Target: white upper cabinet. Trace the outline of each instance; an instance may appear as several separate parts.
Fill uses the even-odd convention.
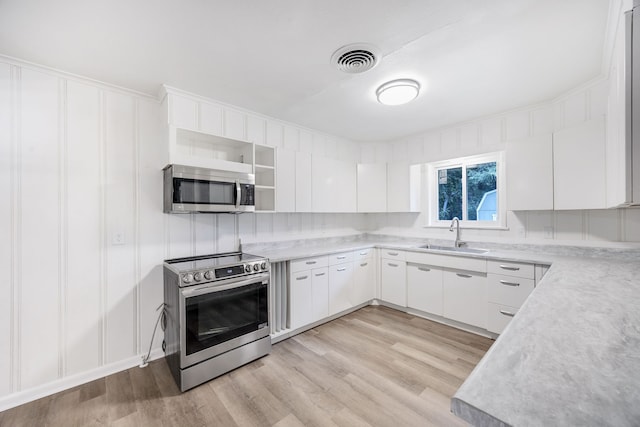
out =
[[[606,207],[605,184],[606,180],[605,163],[605,127],[604,116],[554,133],[553,150],[554,156],[554,209],[559,210],[582,209],[598,209]]]
[[[313,212],[356,212],[357,191],[356,190],[356,167],[355,163],[340,160],[317,156],[312,156],[312,191],[313,195],[312,206]]]
[[[508,210],[516,211],[525,210],[552,210],[554,206],[553,173],[553,142],[552,133],[521,140],[507,142],[507,148],[506,177]]]
[[[357,164],[357,208],[358,212],[386,212],[387,208],[387,165],[383,163],[381,164]]]
[[[406,163],[389,163],[387,166],[387,212],[420,212],[420,165],[410,165]]]
[[[295,152],[295,180],[296,184],[295,193],[295,208],[296,212],[312,212],[312,162],[310,153],[302,152]]]
[[[296,152],[291,150],[283,149],[278,148],[277,151],[277,161],[276,186],[277,190],[276,197],[276,212],[295,212],[296,208],[296,201],[295,197],[296,191]]]

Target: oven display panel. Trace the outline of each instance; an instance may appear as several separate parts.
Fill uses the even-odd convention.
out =
[[[216,278],[221,278],[239,275],[244,273],[244,266],[242,265],[237,265],[237,266],[221,268],[215,269],[215,274]]]

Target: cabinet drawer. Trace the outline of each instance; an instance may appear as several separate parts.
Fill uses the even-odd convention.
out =
[[[518,310],[517,308],[493,303],[489,303],[488,307],[487,330],[494,333],[501,334]]]
[[[488,274],[488,297],[489,301],[497,304],[501,304],[513,307],[520,307],[529,295],[534,290],[534,280],[511,276],[492,274]]]
[[[405,260],[406,254],[404,251],[388,249],[382,249],[381,248],[380,253],[381,258],[388,259],[390,259]]]
[[[455,256],[418,252],[406,252],[406,261],[410,263],[443,267],[453,269],[469,271],[474,271],[483,273],[487,271],[487,263],[486,259],[478,258],[472,258],[460,256]]]
[[[329,265],[335,265],[343,263],[350,262],[353,260],[353,253],[351,252],[344,252],[340,253],[337,253],[329,255]]]
[[[360,260],[367,259],[372,257],[374,252],[374,248],[365,248],[367,249],[363,249],[356,251],[354,251],[352,255],[354,260]]]
[[[328,264],[328,256],[323,256],[321,257],[309,258],[293,261],[291,261],[290,266],[290,272],[292,273],[305,270],[308,270],[321,267],[326,267]]]
[[[488,272],[498,274],[525,278],[530,279],[534,279],[534,264],[520,263],[516,262],[504,261],[496,261],[492,260],[488,262]]]

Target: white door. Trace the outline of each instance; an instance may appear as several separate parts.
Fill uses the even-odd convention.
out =
[[[329,315],[333,315],[349,308],[351,308],[350,291],[352,281],[353,265],[352,263],[345,263],[343,264],[334,265],[329,267]]]
[[[381,300],[400,306],[407,307],[406,273],[406,262],[397,260],[381,259]]]
[[[486,276],[476,273],[461,271],[444,271],[443,276],[443,303],[444,301],[443,313],[444,317],[464,323],[482,328],[486,328],[487,320],[487,304],[488,304],[486,287],[487,281]]]
[[[419,310],[437,315],[442,316],[443,312],[443,269],[430,266],[409,264],[407,267],[407,306]]]
[[[293,329],[307,325],[313,321],[312,288],[312,280],[311,271],[307,271],[296,272],[291,275],[290,292],[290,300],[291,328]]]
[[[312,321],[317,321],[328,317],[329,313],[329,280],[328,267],[311,270],[312,304]]]
[[[354,263],[354,277],[352,289],[352,294],[351,301],[353,307],[373,299],[375,294],[375,270],[372,257],[367,259],[357,260]]]

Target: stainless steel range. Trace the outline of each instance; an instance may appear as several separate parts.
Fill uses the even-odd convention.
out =
[[[166,306],[167,326],[165,331],[166,359],[173,375],[181,391],[185,391],[269,353],[271,348],[268,308],[270,268],[269,262],[266,258],[240,253],[226,253],[213,255],[166,260],[164,264],[164,293]]]

